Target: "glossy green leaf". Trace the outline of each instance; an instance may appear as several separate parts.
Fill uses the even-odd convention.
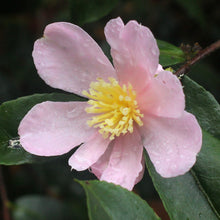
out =
[[[204,130],[208,132],[214,136],[220,139],[220,106],[213,96],[212,94],[207,91],[202,87],[188,77],[186,75],[182,80],[182,81],[184,88],[184,92],[186,96],[186,110],[190,112],[195,115],[200,125],[203,129]]]
[[[159,218],[148,205],[145,201],[135,194],[119,186],[109,183],[101,181],[78,181],[83,187],[86,193],[87,197],[87,203],[89,215],[90,220],[117,220],[121,219],[132,220],[136,219],[141,220],[158,220]]]
[[[184,52],[179,48],[171,44],[164,41],[158,40],[157,39],[157,43],[160,51],[159,63],[164,67],[165,67],[181,63],[183,63],[185,60]]]
[[[206,158],[207,150],[202,150],[198,156],[197,163],[193,170],[185,174],[185,175],[173,178],[162,178],[155,170],[147,154],[146,155],[146,162],[150,175],[152,178],[155,187],[160,196],[160,197],[163,202],[164,206],[172,220],[181,219],[199,219],[204,220],[211,219],[213,220],[218,219],[218,214],[214,206],[219,200],[219,183],[216,185],[217,182],[219,182],[219,150],[220,142],[214,138],[203,132],[203,149],[207,148],[207,143],[215,144],[212,148],[212,153]],[[214,155],[214,153],[218,153],[218,155]],[[203,160],[205,156],[206,160]],[[213,196],[215,197],[213,201]],[[213,189],[213,185],[215,186]]]
[[[83,25],[83,24],[95,21],[105,16],[106,15],[117,5],[118,1],[119,0],[70,0],[71,12],[71,18],[72,22],[77,24],[79,25]]]
[[[60,202],[59,200],[44,196],[30,195],[32,196],[25,196],[18,199],[13,206],[13,210],[12,214],[14,220],[53,220],[63,220],[76,219],[77,216],[74,213],[74,207],[70,207],[68,204]]]
[[[83,100],[79,97],[74,95],[61,94],[57,93],[50,94],[38,94],[24,97],[14,100],[6,102],[0,105],[0,164],[8,165],[28,163],[37,162],[43,161],[44,157],[40,157],[29,154],[20,147],[9,147],[9,140],[18,137],[17,129],[21,120],[30,109],[36,104],[47,100],[54,101],[70,101]]]
[[[198,183],[200,184],[200,187],[209,201],[210,205],[218,212],[219,218],[220,216],[220,140],[215,138],[208,133],[204,131],[203,132],[203,144],[202,149],[197,158],[197,161],[194,167],[193,166],[193,171]]]
[[[213,94],[216,99],[216,100],[220,100],[220,79],[218,70],[212,65],[208,63],[209,62],[203,60],[203,61],[198,64],[200,65],[195,65],[190,68],[189,73],[188,73],[191,79],[195,81],[199,84],[203,85],[203,87],[211,93]]]
[[[197,176],[199,181],[204,189],[205,194],[207,195],[210,202],[217,211],[220,218],[220,106],[211,93],[207,91],[202,87],[188,77],[186,75],[183,79],[184,90],[186,97],[186,109],[195,115],[199,123],[203,130],[203,144],[202,149],[198,156],[196,164],[193,168]]]
[[[155,170],[148,156],[146,154],[146,163],[154,184],[171,219],[175,220],[178,219],[219,219],[220,217],[219,213],[220,209],[220,156],[220,142],[217,138],[219,135],[219,128],[218,130],[220,115],[219,106],[213,96],[200,86],[187,77],[184,77],[183,82],[186,99],[186,109],[196,116],[203,130],[203,143],[201,152],[198,154],[196,163],[192,170],[184,175],[174,178],[162,178]]]

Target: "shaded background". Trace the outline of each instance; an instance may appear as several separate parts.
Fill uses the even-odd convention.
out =
[[[157,39],[165,40],[177,46],[184,44],[188,44],[192,46],[197,42],[203,48],[209,45],[220,38],[220,31],[219,27],[220,21],[220,1],[210,0],[196,0],[192,1],[188,0],[150,0],[146,1],[142,0],[136,0],[132,1],[124,0],[62,0],[19,0],[21,1],[7,0],[0,9],[0,103],[22,96],[38,93],[52,92],[56,90],[46,85],[39,77],[35,69],[31,55],[34,41],[42,36],[45,26],[50,23],[57,21],[67,21],[79,25],[91,35],[101,46],[109,57],[109,47],[105,41],[103,29],[107,21],[112,18],[120,16],[125,23],[131,20],[136,20],[143,25],[148,26],[152,31]],[[66,215],[64,219],[88,219],[87,215],[85,195],[80,185],[73,180],[74,178],[83,179],[91,179],[95,177],[88,172],[70,172],[70,168],[67,163],[69,155],[73,152],[56,160],[41,164],[3,167],[3,172],[11,209],[15,219],[25,219],[24,216],[28,219],[35,219],[31,214],[19,209],[19,203],[25,202],[26,195],[33,195],[48,196],[63,204],[67,204],[68,210],[65,210]],[[215,96],[217,100],[220,100],[219,86],[220,84],[219,71],[219,64],[220,52],[217,51],[191,68],[189,76],[203,86]],[[158,212],[162,219],[169,219],[163,209],[148,174],[145,174],[144,180],[135,187],[135,191],[148,201]],[[39,197],[39,201],[48,205],[48,201],[43,197]],[[52,202],[49,208],[53,209],[57,205]],[[56,216],[50,219],[56,219]],[[190,46],[186,47],[190,50]]]

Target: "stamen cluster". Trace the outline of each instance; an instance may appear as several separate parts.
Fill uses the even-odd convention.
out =
[[[109,137],[111,141],[117,136],[121,134],[125,134],[129,131],[131,134],[133,131],[133,127],[134,121],[140,126],[144,125],[141,119],[143,116],[138,108],[138,104],[136,100],[136,94],[131,84],[120,86],[117,80],[113,78],[109,78],[109,82],[105,82],[102,78],[98,78],[96,82],[91,82],[89,92],[83,90],[83,94],[89,98],[88,104],[92,106],[85,109],[87,113],[95,114],[91,119],[87,121],[88,125],[92,127],[92,126],[100,128],[99,131],[105,139]]]

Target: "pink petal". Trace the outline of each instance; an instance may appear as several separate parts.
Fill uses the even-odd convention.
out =
[[[107,149],[104,154],[100,157],[98,161],[91,166],[92,171],[97,177],[99,179],[101,178],[102,174],[105,170],[107,167],[109,163],[110,158],[113,146],[114,146],[114,141],[112,141],[109,145]],[[142,157],[141,166],[142,166],[141,170],[135,180],[135,184],[137,184],[143,177],[145,168],[145,164],[144,157]]]
[[[145,168],[145,160],[143,155],[142,157],[142,161],[141,162],[142,168],[138,176],[135,181],[135,184],[139,183],[142,179],[144,174]]]
[[[185,106],[185,97],[183,91],[182,86],[179,80],[175,75],[168,71],[160,71],[151,81],[146,88],[142,91],[142,95],[137,95],[137,100],[142,112],[146,115],[149,114],[165,117],[180,117],[183,113]]]
[[[159,71],[164,71],[163,67],[161,66],[163,65],[158,64],[158,66],[156,72],[157,73],[161,72]]]
[[[146,27],[140,25],[135,21],[131,21],[124,26],[120,18],[112,20],[108,22],[105,28],[105,33],[107,40],[111,47],[111,52],[113,59],[114,64],[121,84],[125,84],[128,82],[132,83],[136,90],[140,91],[146,85],[148,81],[155,73],[157,69],[159,60],[159,50],[155,39],[150,30]]]
[[[115,77],[115,72],[113,67],[96,42],[84,31],[79,27],[69,23],[59,22],[57,23],[53,23],[47,26],[44,32],[44,37],[36,41],[34,46],[33,55],[35,65],[41,78],[50,86],[81,95],[82,90],[88,90],[91,81],[95,81],[98,76],[106,80],[109,77]]]
[[[91,166],[92,171],[97,177],[99,179],[101,178],[102,174],[107,167],[108,165],[112,150],[112,149],[114,145],[115,141],[113,140],[109,145],[107,149],[104,154],[100,157],[98,161]]]
[[[103,154],[106,150],[109,144],[110,140],[108,139],[104,139],[101,134],[97,132],[85,143],[80,146],[75,153],[71,156],[69,160],[69,164],[72,168],[77,170],[80,171],[87,169],[97,161]]]
[[[35,105],[27,114],[23,119],[20,124],[18,130],[20,137],[20,141],[25,150],[33,154],[44,156],[48,156],[59,155],[66,153],[74,147],[89,139],[91,135],[96,131],[90,127],[85,123],[88,119],[89,115],[84,110],[87,105],[87,102],[52,102],[48,101],[40,104]]]
[[[202,142],[202,135],[201,130],[197,121],[195,117],[191,114],[187,112],[184,112],[183,116],[177,119],[167,118],[153,117],[145,120],[145,125],[142,131],[143,139],[143,143],[148,153],[150,158],[154,165],[156,170],[161,176],[166,177],[173,177],[184,174],[193,166],[196,160],[196,154],[200,151]]]
[[[101,176],[100,180],[103,180],[117,184],[130,190],[134,187],[136,180],[139,176],[139,174],[142,170],[143,168],[141,163],[143,150],[141,139],[139,134],[135,128],[135,130],[131,135],[130,133],[123,136],[121,136],[115,139],[115,143],[113,147],[107,168],[104,171]]]
[[[120,17],[119,17],[115,19],[111,19],[106,25],[104,30],[106,38],[109,44],[112,48],[118,48],[120,45],[119,36],[124,27],[124,24]]]

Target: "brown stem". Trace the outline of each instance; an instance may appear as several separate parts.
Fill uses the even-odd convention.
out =
[[[8,207],[8,199],[6,190],[3,177],[2,171],[2,167],[0,165],[0,190],[1,198],[3,206],[3,218],[4,220],[8,220],[12,219],[10,217],[10,213]]]
[[[220,48],[220,40],[217,41],[204,49],[199,52],[198,53],[197,55],[190,60],[186,62],[183,66],[178,69],[174,74],[178,76],[178,77],[184,74],[188,71],[191,66],[206,56],[212,52]]]

